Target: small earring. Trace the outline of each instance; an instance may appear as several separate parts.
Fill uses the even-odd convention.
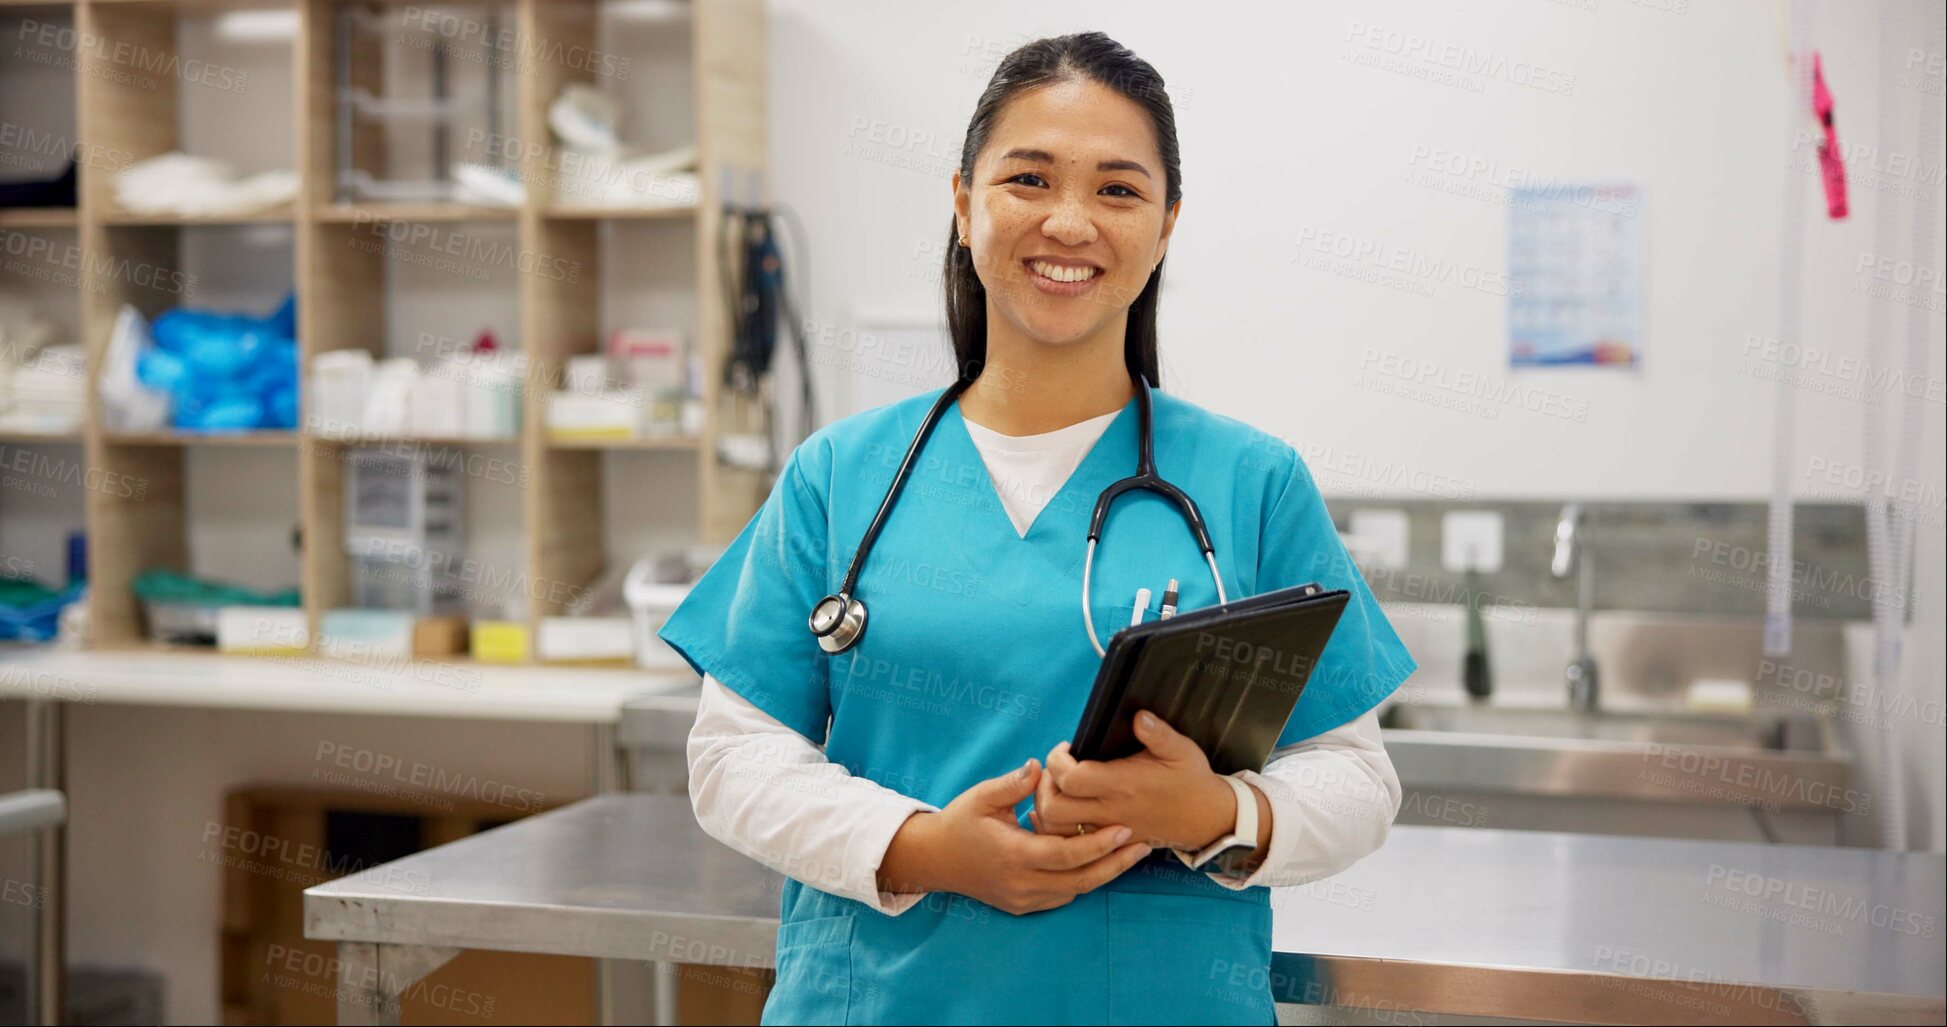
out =
[[[965,247],[969,244],[966,235],[959,236],[959,246]]]

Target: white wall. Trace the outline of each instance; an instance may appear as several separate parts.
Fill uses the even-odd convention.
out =
[[[1479,496],[1762,499],[1770,489],[1774,385],[1750,371],[1747,339],[1777,337],[1786,142],[1785,5],[1665,0],[1227,4],[1130,3],[1089,5],[1001,2],[956,6],[952,18],[925,4],[772,0],[771,190],[803,218],[811,244],[812,363],[829,419],[948,381],[940,352],[906,360],[870,358],[854,371],[851,331],[883,310],[938,316],[938,269],[950,214],[950,177],[973,106],[1002,55],[1031,38],[1099,28],[1158,67],[1176,104],[1186,197],[1172,242],[1160,319],[1164,384],[1174,392],[1277,434],[1302,448],[1327,494],[1410,494],[1415,475],[1436,475]],[[1504,297],[1440,281],[1424,293],[1307,269],[1295,263],[1301,239],[1329,232],[1487,271],[1506,269],[1507,212],[1497,183],[1516,171],[1555,181],[1635,181],[1645,189],[1645,355],[1636,371],[1507,370]],[[1839,357],[1863,357],[1871,281],[1854,270],[1872,250],[1875,204],[1941,186],[1941,153],[1891,155],[1878,141],[1880,12],[1891,11],[1903,40],[1919,40],[1921,3],[1824,2],[1814,27],[1851,165],[1852,216],[1829,222],[1808,178],[1802,339]],[[1940,292],[1920,296],[1932,312],[1920,533],[1908,672],[1914,699],[1935,713],[1907,730],[1918,844],[1942,847],[1943,497]],[[1868,389],[1873,404],[1808,388],[1798,391],[1794,489],[1801,498],[1858,498],[1845,480],[1861,463],[1862,420],[1870,408],[1895,423],[1901,395]],[[1356,386],[1369,350],[1587,405],[1582,423],[1506,405],[1491,419]],[[1451,84],[1370,64],[1406,39],[1509,69]],[[1941,90],[1940,42],[1906,44],[1894,99],[1910,119],[1920,90]],[[1491,165],[1485,176],[1449,175],[1428,167],[1437,151]],[[1562,89],[1550,91],[1509,81],[1533,66]],[[1395,62],[1417,73],[1444,71],[1436,61]],[[1942,268],[1938,225],[1930,269]]]

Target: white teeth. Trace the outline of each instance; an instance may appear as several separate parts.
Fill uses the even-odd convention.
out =
[[[1035,272],[1054,280],[1064,282],[1075,282],[1088,280],[1096,275],[1097,269],[1090,267],[1066,267],[1039,261],[1033,261],[1029,264]]]

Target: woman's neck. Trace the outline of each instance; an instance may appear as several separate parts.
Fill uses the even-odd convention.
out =
[[[1096,337],[1056,347],[997,331],[991,318],[986,360],[979,377],[958,397],[963,419],[1006,435],[1032,435],[1052,431],[1123,408],[1134,396],[1135,383],[1124,360],[1123,346],[1126,318],[1109,325]]]

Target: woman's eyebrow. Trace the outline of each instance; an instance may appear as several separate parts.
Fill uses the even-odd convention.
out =
[[[1015,148],[1003,155],[1002,160],[1017,159],[1046,164],[1055,164],[1053,156],[1045,150],[1026,148]],[[1133,171],[1148,177],[1152,177],[1146,167],[1138,161],[1123,159],[1103,160],[1097,164],[1097,171],[1126,170]]]

